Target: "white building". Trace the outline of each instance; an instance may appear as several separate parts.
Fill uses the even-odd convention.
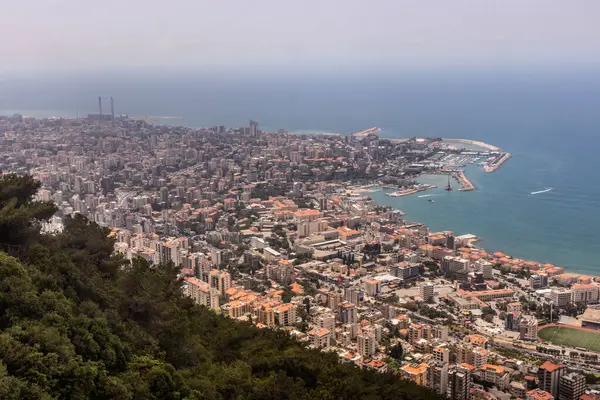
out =
[[[571,290],[563,289],[553,289],[551,292],[551,297],[552,301],[555,306],[561,307],[565,306],[571,302],[572,293]]]
[[[519,326],[520,330],[520,340],[538,340],[538,320],[534,317],[530,317],[528,318],[522,318]]]
[[[572,296],[571,301],[575,303],[592,304],[598,303],[599,298],[600,294],[600,290],[598,286],[594,284],[574,284],[571,288]]]
[[[434,285],[431,283],[426,283],[419,288],[420,297],[424,300],[422,301],[428,302],[432,301],[434,297]]]
[[[364,357],[368,357],[376,352],[376,339],[374,334],[370,332],[363,332],[357,336],[358,351],[360,355]]]
[[[192,298],[195,303],[217,310],[219,309],[219,295],[218,291],[209,287],[208,283],[204,282],[192,277],[185,278],[183,289],[184,294]]]
[[[481,259],[476,262],[476,265],[477,271],[482,273],[484,278],[484,279],[488,280],[489,279],[493,279],[493,264],[483,259]]]
[[[313,346],[317,348],[322,348],[329,347],[330,345],[331,333],[328,329],[324,328],[317,327],[308,332],[308,336]]]

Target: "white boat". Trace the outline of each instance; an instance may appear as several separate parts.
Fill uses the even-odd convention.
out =
[[[544,193],[549,192],[553,190],[553,188],[548,188],[543,190],[531,192],[530,195],[535,195]]]

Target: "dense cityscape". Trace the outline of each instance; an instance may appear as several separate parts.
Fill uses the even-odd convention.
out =
[[[428,189],[416,181],[421,173],[448,175],[448,191],[458,182],[459,190],[476,190],[461,168],[474,162],[491,173],[511,157],[496,147],[476,150],[437,138],[397,140],[381,138],[375,128],[345,136],[334,134],[292,135],[285,131],[263,132],[256,121],[235,129],[222,126],[200,129],[157,125],[101,112],[79,119],[0,117],[1,172],[27,174],[42,183],[36,199],[54,202],[59,210],[42,228],[48,234],[62,231],[65,218],[79,214],[110,230],[115,252],[130,261],[140,257],[155,266],[170,264],[180,268],[181,290],[195,302],[232,319],[249,322],[259,328],[284,331],[308,347],[337,354],[340,362],[383,373],[390,372],[453,400],[488,399],[568,400],[597,398],[600,346],[600,287],[595,277],[566,272],[562,267],[484,251],[475,235],[431,231],[425,225],[407,220],[401,211],[379,205],[368,196],[370,191],[389,186],[399,197]]]

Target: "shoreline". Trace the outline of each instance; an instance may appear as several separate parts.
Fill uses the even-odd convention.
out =
[[[487,149],[491,151],[500,151],[501,149],[502,148],[483,142],[474,140],[457,138],[442,138],[442,141],[445,142],[457,143],[468,144],[478,146]]]

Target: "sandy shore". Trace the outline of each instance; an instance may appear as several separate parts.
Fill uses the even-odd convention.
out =
[[[502,150],[499,147],[482,142],[473,140],[456,138],[443,138],[442,140],[445,142],[452,142],[473,145],[488,149],[488,150],[493,151],[498,151]]]

